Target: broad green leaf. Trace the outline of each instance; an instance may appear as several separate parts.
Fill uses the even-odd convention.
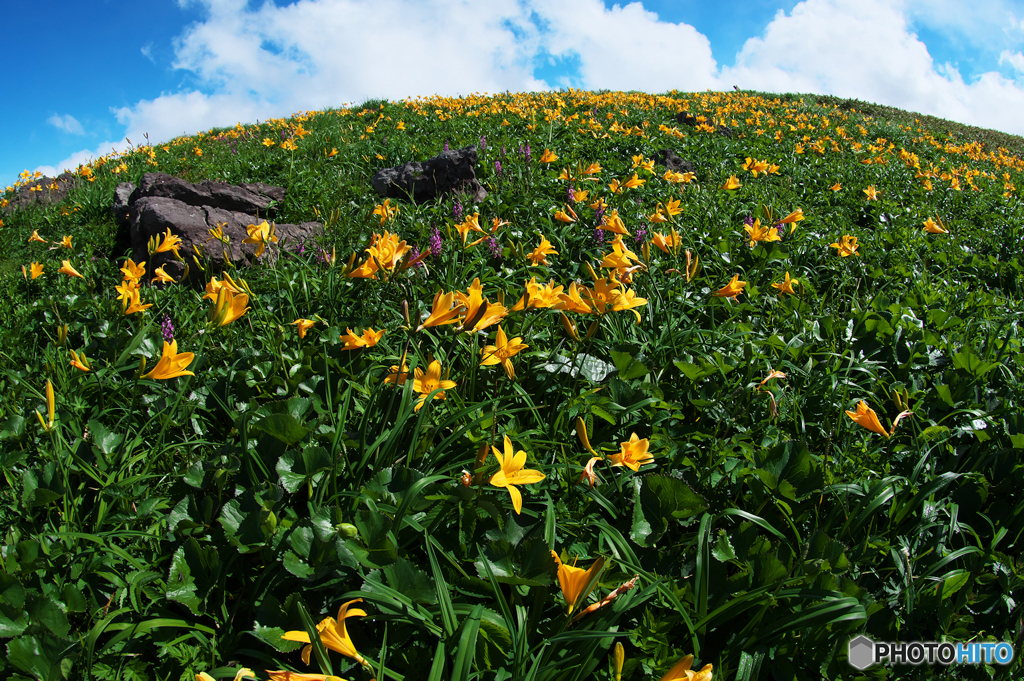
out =
[[[287,445],[293,445],[303,440],[310,431],[300,423],[295,417],[288,413],[269,414],[251,427],[255,430],[265,432]]]

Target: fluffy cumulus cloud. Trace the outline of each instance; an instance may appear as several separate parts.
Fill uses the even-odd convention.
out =
[[[47,119],[47,122],[57,128],[75,135],[80,135],[84,134],[84,129],[80,122],[71,115],[67,114],[63,116],[56,114]]]
[[[1006,63],[1011,65],[1016,72],[1021,75],[1024,75],[1024,55],[1020,52],[1012,52],[1008,50],[1004,50],[1000,56],[1000,64]]]
[[[942,30],[973,43],[985,26],[1007,37],[992,58],[1022,71],[1018,20],[997,0],[993,10],[960,0],[803,0],[788,13],[780,11],[759,36],[749,38],[731,66],[716,65],[708,38],[688,24],[663,21],[639,2],[608,7],[600,0],[301,0],[282,6],[238,0],[179,0],[180,5],[201,5],[206,19],[188,26],[176,40],[174,67],[193,76],[198,89],[165,94],[114,111],[128,138],[138,145],[147,131],[153,143],[206,129],[379,98],[542,90],[568,82],[582,88],[649,91],[727,89],[734,85],[762,91],[826,93],[892,105],[967,123],[1024,134],[1024,119],[1015,114],[1024,106],[1024,89],[993,70],[967,82],[952,64],[937,64],[912,29],[925,16],[932,30]],[[552,57],[575,69],[566,80],[548,83],[534,75]],[[123,141],[76,153],[57,167],[68,167],[127,144]],[[57,115],[49,122],[71,132],[78,121]]]
[[[824,93],[881,103],[971,124],[1024,135],[1024,121],[1016,113],[1024,104],[1024,91],[998,73],[989,71],[968,84],[951,64],[935,64],[925,44],[910,30],[905,12],[898,5],[882,0],[807,0],[795,6],[790,15],[780,12],[760,36],[748,40],[738,55],[734,66],[722,69],[721,81],[744,88],[782,92],[809,92]]]
[[[661,21],[657,14],[646,10],[640,2],[633,2],[623,7],[616,5],[609,9],[599,0],[533,0],[530,4],[543,29],[544,46],[548,52],[557,57],[579,59],[578,81],[581,87],[592,89],[636,90],[651,92],[665,92],[669,90],[694,91],[720,87],[716,65],[708,38],[689,25]]]

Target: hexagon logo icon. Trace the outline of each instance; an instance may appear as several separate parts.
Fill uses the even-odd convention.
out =
[[[863,670],[872,665],[874,660],[874,645],[873,640],[865,636],[861,635],[850,640],[848,646],[848,661],[850,665],[859,670]]]

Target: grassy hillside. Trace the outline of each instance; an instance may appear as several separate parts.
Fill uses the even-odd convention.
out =
[[[9,678],[171,679],[232,678],[245,666],[261,678],[309,678],[279,670],[362,679],[686,679],[684,655],[719,679],[1012,678],[1021,665],[874,666],[860,672],[847,662],[848,641],[859,634],[888,641],[1023,642],[1021,534],[1024,529],[1024,356],[1021,349],[1023,140],[879,106],[827,97],[740,92],[647,94],[572,91],[384,101],[200,133],[83,165],[64,199],[46,202],[50,184],[28,177],[4,195],[0,322],[0,516],[6,529],[0,554],[0,673]],[[219,262],[180,255],[209,282],[204,290],[153,281],[130,257],[111,214],[115,186],[157,170],[193,181],[263,182],[287,188],[278,222],[321,221],[326,230],[320,243],[282,244],[279,260],[221,272]],[[376,170],[476,144],[476,175],[489,194],[477,205],[453,194],[422,204],[378,198],[369,181]],[[692,165],[674,172],[663,166],[665,149]]]

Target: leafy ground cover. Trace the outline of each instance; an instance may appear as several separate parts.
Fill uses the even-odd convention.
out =
[[[959,128],[857,103],[745,92],[653,95],[573,91],[378,102],[208,132],[99,159],[78,169],[77,186],[59,203],[4,211],[0,317],[0,461],[7,484],[0,499],[0,633],[7,649],[0,670],[8,678],[171,679],[232,678],[244,667],[271,678],[490,679],[692,678],[759,679],[926,678],[934,668],[876,666],[859,673],[847,663],[847,640],[862,632],[877,640],[1010,641],[1021,651],[1024,402],[1021,383],[1021,156]],[[235,270],[179,253],[209,284],[195,291],[129,260],[110,213],[116,184],[157,169],[192,181],[265,182],[287,187],[281,222],[322,221],[327,228],[319,243],[281,243],[278,261]],[[376,170],[467,145],[478,146],[477,174],[490,195],[474,206],[453,195],[421,205],[377,198],[368,181]],[[1009,677],[1020,665],[943,669],[948,678]],[[666,148],[694,165],[691,172],[662,166]],[[252,243],[271,242],[272,232],[253,221]],[[18,185],[49,189],[28,175]]]

